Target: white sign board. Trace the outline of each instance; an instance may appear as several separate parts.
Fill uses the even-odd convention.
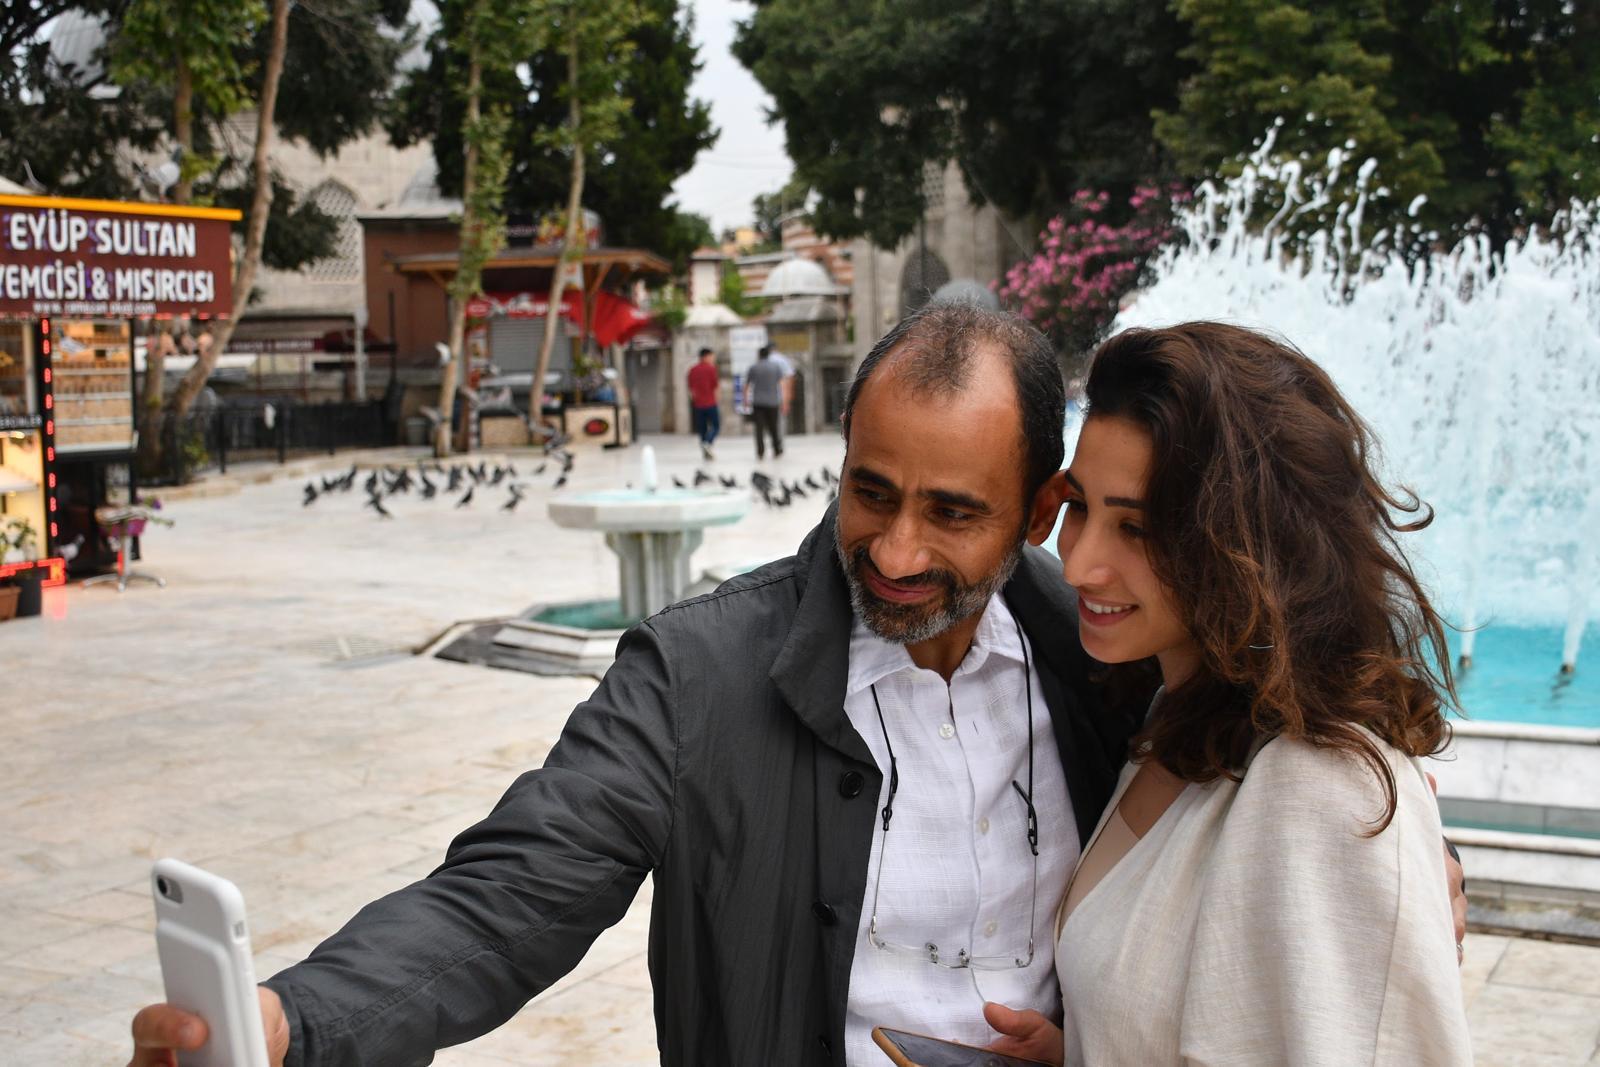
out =
[[[732,375],[743,379],[752,364],[756,361],[759,349],[769,343],[767,328],[763,325],[733,327],[729,330],[730,368]]]

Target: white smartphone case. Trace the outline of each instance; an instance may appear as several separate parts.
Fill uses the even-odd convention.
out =
[[[208,1042],[197,1052],[178,1054],[179,1067],[268,1067],[243,897],[230,881],[170,857],[156,862],[152,871],[152,888],[157,916],[156,937],[167,1003],[203,1017],[209,1028]]]

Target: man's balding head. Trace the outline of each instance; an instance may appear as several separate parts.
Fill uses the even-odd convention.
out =
[[[848,393],[842,415],[843,433],[848,443],[852,417],[863,388],[876,375],[891,375],[902,385],[919,393],[957,395],[971,387],[974,376],[1000,365],[1010,369],[1019,408],[1024,463],[1024,499],[1029,499],[1062,465],[1064,454],[1065,389],[1056,357],[1045,335],[1017,316],[968,304],[929,304],[904,319],[880,339],[860,365]]]

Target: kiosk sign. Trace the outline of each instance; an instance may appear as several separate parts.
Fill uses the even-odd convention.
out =
[[[172,314],[225,315],[232,313],[230,224],[240,213],[230,210],[0,195],[0,313],[32,315],[129,317]]]

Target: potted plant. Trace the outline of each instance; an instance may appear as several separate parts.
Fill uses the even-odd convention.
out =
[[[37,534],[28,519],[14,519],[8,521],[0,532],[0,560],[7,563],[20,562],[35,562],[38,558]],[[42,607],[42,582],[45,575],[42,568],[29,567],[11,576],[10,585],[18,591],[14,607],[16,617],[28,617],[40,614]]]

